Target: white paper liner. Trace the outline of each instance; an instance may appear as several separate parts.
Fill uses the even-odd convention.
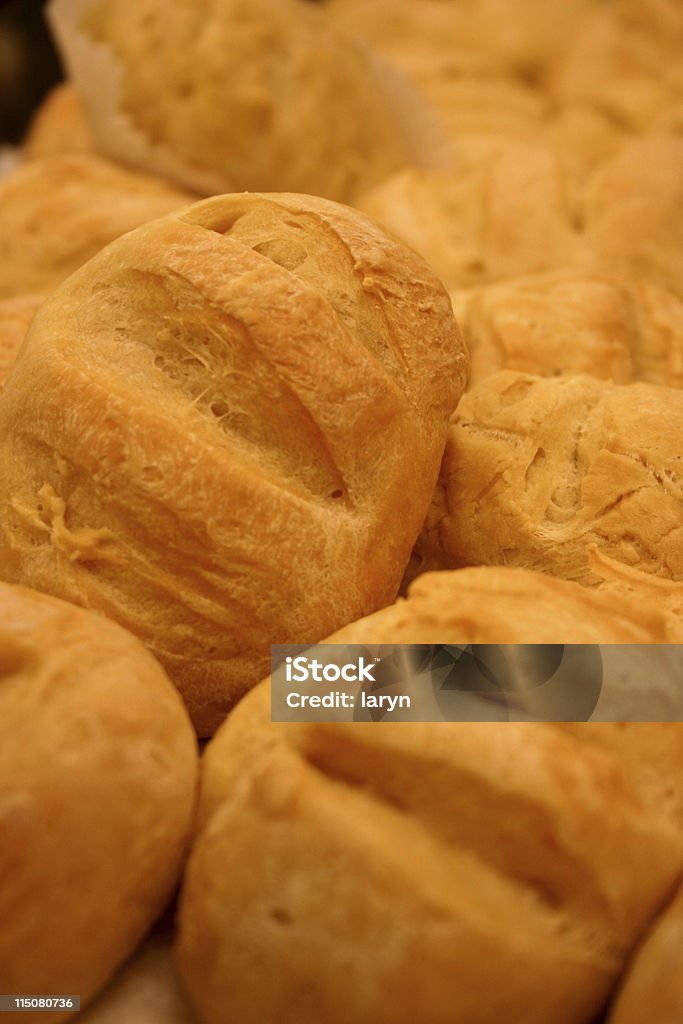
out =
[[[172,956],[172,934],[170,929],[158,926],[90,1006],[78,1015],[78,1024],[202,1024],[183,990],[174,966]]]
[[[97,148],[112,158],[143,170],[163,176],[200,194],[211,195],[236,190],[227,176],[198,168],[179,157],[169,146],[150,143],[145,135],[121,109],[123,68],[107,45],[96,42],[79,28],[85,15],[97,0],[49,0],[47,16],[68,73],[82,99]],[[406,163],[424,167],[444,168],[450,165],[450,144],[435,111],[399,70],[370,51],[364,41],[354,40],[368,55],[371,72],[390,109],[394,111],[403,135]]]

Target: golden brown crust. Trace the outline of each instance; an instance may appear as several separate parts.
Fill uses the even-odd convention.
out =
[[[4,666],[0,691],[0,817],[3,839],[0,849],[0,988],[7,993],[80,993],[84,1006],[132,951],[166,904],[180,875],[192,823],[197,771],[196,741],[184,707],[163,671],[138,641],[108,620],[48,596],[3,583],[0,587],[0,657]],[[45,1020],[62,1020],[65,1014],[54,1014]]]
[[[680,390],[644,384],[617,386],[586,376],[546,379],[505,370],[487,378],[464,397],[452,419],[439,484],[418,549],[427,567],[502,564],[531,568],[594,586],[601,578],[591,569],[589,547],[617,561],[671,581],[683,581],[683,524],[680,469],[680,441],[683,431],[683,395]]]
[[[356,644],[506,643],[635,644],[667,641],[667,620],[655,601],[634,608],[621,594],[589,590],[574,583],[525,569],[499,566],[480,566],[464,569],[424,573],[412,582],[406,598],[336,632],[329,642]]]
[[[246,697],[209,746],[205,755],[201,828],[190,862],[181,901],[178,961],[185,983],[207,1022],[221,1021],[227,1004],[244,1022],[377,1021],[465,1024],[474,1018],[486,1024],[507,1015],[529,1024],[585,1021],[598,1010],[635,940],[670,891],[681,869],[680,837],[657,813],[644,809],[612,758],[546,724],[273,725],[270,721],[268,682]]]
[[[0,182],[0,298],[52,288],[112,240],[145,222],[188,204],[193,197],[172,187],[162,180],[131,172],[90,153],[56,155],[23,164]]]
[[[501,368],[548,376],[585,373],[621,384],[641,380],[670,387],[683,387],[683,302],[672,292],[645,279],[638,280],[578,270],[557,270],[542,275],[522,276],[476,289],[457,291],[450,295],[471,356],[469,384],[470,388]]]
[[[0,514],[5,575],[104,611],[142,637],[181,688],[201,731],[214,729],[229,705],[267,670],[270,643],[312,641],[393,599],[437,477],[447,420],[465,381],[466,357],[446,294],[424,262],[353,211],[313,197],[251,194],[213,198],[120,239],[57,290],[35,320],[3,400],[0,462],[4,493],[12,495]],[[40,394],[41,417],[29,414]]]
[[[646,804],[662,811],[683,831],[683,722],[591,722],[567,723],[562,726],[584,741],[610,752],[620,763],[631,783]]]

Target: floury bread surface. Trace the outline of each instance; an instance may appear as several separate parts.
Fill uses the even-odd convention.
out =
[[[196,740],[189,718],[171,682],[138,640],[104,617],[21,587],[0,583],[0,833],[0,991],[10,994],[80,994],[83,1009],[136,947],[170,899],[181,873],[193,823],[198,765]],[[36,1012],[23,1015],[27,1021],[53,1022],[73,1014]]]
[[[467,360],[446,292],[426,264],[355,211],[324,200],[303,196],[248,194],[213,198],[144,227],[111,245],[54,292],[34,321],[0,402],[0,480],[4,499],[0,513],[0,563],[5,576],[105,612],[143,638],[181,689],[200,732],[210,732],[236,698],[268,671],[271,643],[313,641],[393,600],[433,491],[450,415],[463,387]]]
[[[415,555],[425,569],[484,564],[512,565],[534,569],[590,585],[599,585],[601,578],[590,565],[592,548],[623,565],[677,583],[683,582],[683,480],[680,467],[681,439],[683,435],[683,391],[641,383],[619,386],[584,375],[542,378],[507,370],[491,375],[466,394],[451,421],[439,484]]]
[[[401,1024],[497,1024],[502,1020],[539,1024],[587,1024],[598,1013],[634,945],[674,887],[681,871],[681,836],[660,811],[641,802],[613,757],[548,724],[476,723],[350,725],[272,724],[267,681],[245,697],[207,748],[204,761],[199,830],[186,873],[179,917],[178,962],[184,981],[208,1024],[234,1019],[247,1024],[376,1024],[377,1020]]]

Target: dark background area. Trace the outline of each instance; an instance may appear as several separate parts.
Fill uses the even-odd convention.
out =
[[[58,58],[51,41],[43,14],[45,0],[0,0],[0,144],[17,144],[23,137],[30,117],[49,88],[63,77]]]

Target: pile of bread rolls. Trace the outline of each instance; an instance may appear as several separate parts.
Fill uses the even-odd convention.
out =
[[[683,11],[677,0],[540,3],[536,0],[186,0],[51,0],[47,14],[64,61],[65,81],[35,114],[15,169],[0,181],[0,690],[0,994],[79,995],[87,1024],[499,1024],[681,1023],[683,1002],[678,966],[683,935],[683,723],[551,723],[273,724],[268,676],[272,643],[498,643],[679,644],[683,635]],[[25,1019],[66,1021],[68,1006]]]

